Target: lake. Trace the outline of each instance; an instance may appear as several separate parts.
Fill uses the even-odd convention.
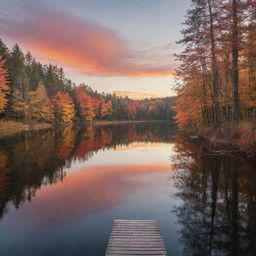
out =
[[[157,219],[169,255],[256,255],[256,174],[255,165],[238,155],[220,156],[204,154],[202,143],[198,141],[192,141],[177,132],[173,125],[167,122],[154,122],[152,123],[128,123],[117,125],[104,125],[83,127],[66,127],[25,133],[0,140],[0,255],[9,256],[18,256],[95,255],[104,255],[114,219]]]

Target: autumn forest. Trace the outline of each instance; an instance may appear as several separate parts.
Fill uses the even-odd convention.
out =
[[[27,121],[67,123],[81,121],[104,120],[170,120],[173,116],[174,111],[171,108],[174,102],[174,97],[169,97],[156,99],[134,100],[127,97],[119,97],[113,94],[98,93],[85,84],[81,84],[77,85],[65,77],[63,69],[54,64],[44,65],[35,60],[28,51],[25,55],[17,44],[10,50],[6,46],[2,40],[0,40],[0,53],[1,57],[0,64],[0,113],[2,118],[23,121]]]
[[[192,8],[188,10],[184,24],[185,28],[181,32],[183,37],[178,43],[184,46],[184,51],[176,56],[180,64],[177,70],[177,75],[180,82],[176,88],[178,97],[175,109],[177,113],[176,118],[180,126],[185,129],[222,143],[233,143],[244,150],[255,152],[256,103],[256,5],[254,0],[241,0],[209,1],[192,0]]]

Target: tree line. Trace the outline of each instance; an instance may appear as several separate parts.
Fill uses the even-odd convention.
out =
[[[190,130],[197,131],[201,128],[220,129],[226,128],[230,132],[235,131],[240,124],[246,124],[255,129],[256,119],[256,5],[254,0],[192,0],[191,8],[187,12],[186,19],[184,23],[185,27],[181,32],[183,37],[178,43],[184,46],[184,51],[176,56],[180,64],[177,71],[178,82],[176,87],[178,98],[174,108],[177,112],[176,119],[181,127]]]
[[[119,97],[114,94],[99,93],[85,84],[77,84],[66,78],[63,69],[53,64],[44,65],[35,59],[28,51],[25,55],[17,43],[10,51],[0,38],[0,118],[11,119],[22,121],[53,122],[62,122],[66,123],[70,122],[100,120],[170,120],[175,113],[171,108],[176,98],[172,97],[153,99],[133,100],[127,97]]]

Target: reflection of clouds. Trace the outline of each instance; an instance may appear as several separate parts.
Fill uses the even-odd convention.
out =
[[[128,145],[122,146],[117,146],[115,149],[115,151],[127,151],[129,149],[144,148],[142,149],[147,148],[155,148],[159,147],[157,148],[162,148],[164,146],[170,147],[173,144],[168,143],[164,143],[163,141],[163,143],[159,142],[160,143],[148,142],[149,143],[145,142],[133,142]]]
[[[170,171],[170,165],[166,164],[154,163],[156,164],[125,165],[105,166],[89,166],[80,171],[69,174],[62,183],[58,183],[44,188],[37,192],[37,196],[33,200],[33,204],[26,205],[26,207],[20,209],[16,221],[20,222],[20,218],[22,219],[29,216],[29,221],[35,225],[40,227],[52,225],[59,225],[78,218],[88,216],[112,207],[124,202],[132,193],[141,187],[143,189],[148,182],[154,182],[154,179],[143,179],[144,177],[156,173],[162,173]]]
[[[169,160],[169,156],[171,148],[171,144],[165,143],[133,143],[127,146],[125,146],[116,148],[111,150],[99,151],[91,158],[86,162],[80,164],[80,166],[91,165],[112,165],[110,166],[119,165],[142,165],[146,163],[148,164],[161,163],[170,164]],[[142,151],[147,150],[147,153]],[[79,169],[79,163],[77,163],[78,167]]]

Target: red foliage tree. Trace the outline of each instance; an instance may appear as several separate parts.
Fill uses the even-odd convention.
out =
[[[74,95],[79,105],[80,111],[80,116],[86,120],[90,121],[94,119],[96,115],[97,105],[98,107],[97,100],[95,99],[89,95],[84,86],[81,86],[74,88]]]

